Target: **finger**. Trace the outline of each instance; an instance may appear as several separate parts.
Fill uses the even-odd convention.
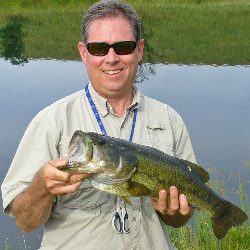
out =
[[[89,177],[91,174],[72,174],[68,182],[72,184],[83,180]]]
[[[57,168],[59,167],[66,166],[69,164],[68,160],[66,159],[56,158],[58,159],[51,160],[50,159],[49,164]]]
[[[57,169],[57,166],[62,166],[60,165],[65,164],[65,161],[61,161],[53,160],[47,163],[42,167],[40,172],[39,173],[40,176],[46,181],[52,180],[62,182],[67,182],[70,178],[71,174],[64,172],[61,171]]]
[[[59,175],[57,175],[52,172],[55,171],[59,171],[56,168],[52,167],[50,168],[53,168],[53,171],[51,170],[52,171],[48,173],[48,170],[45,174],[43,178],[43,184],[46,189],[47,190],[52,194],[54,194],[54,192],[53,190],[58,187],[61,187],[66,185],[69,179],[66,175],[66,177],[61,177],[59,173]]]
[[[166,190],[160,190],[159,194],[159,198],[157,206],[158,206],[158,210],[163,214],[167,213],[167,197],[168,195]]]
[[[188,201],[185,195],[183,194],[181,194],[179,198],[180,205],[180,209],[179,210],[180,214],[184,215],[188,215],[188,214],[192,213],[193,209],[189,206]]]
[[[56,187],[63,186],[64,186],[68,183],[64,181],[62,181],[49,180],[45,183],[47,184],[47,189],[51,190]]]
[[[59,170],[56,168],[53,169],[55,170],[51,170],[50,175],[48,177],[49,179],[59,181],[66,183],[68,182],[71,176],[71,174],[66,172],[63,172]]]
[[[158,199],[156,198],[150,197],[152,202],[152,204],[155,210],[159,210],[158,207]]]
[[[80,187],[81,183],[82,182],[78,182],[73,184],[61,186],[55,187],[52,191],[53,194],[56,195],[62,195],[75,192]]]
[[[75,174],[71,175],[73,176],[77,179],[79,180],[83,180],[91,176],[92,174],[87,173],[85,174]]]
[[[179,209],[179,200],[178,191],[176,187],[175,186],[171,186],[173,187],[170,187],[170,204],[168,208],[168,210],[169,214],[175,214]]]

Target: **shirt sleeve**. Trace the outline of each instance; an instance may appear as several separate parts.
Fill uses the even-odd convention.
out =
[[[169,107],[169,114],[171,126],[173,134],[174,148],[175,157],[183,159],[196,163],[195,153],[194,152],[190,138],[187,128],[182,118],[181,117],[176,111]]]
[[[19,145],[14,158],[12,162],[8,172],[3,182],[1,187],[2,191],[2,196],[4,212],[9,213],[6,209],[10,203],[17,195],[25,190],[30,184],[34,176],[41,166],[51,159],[57,158],[58,156],[56,137],[53,131],[53,124],[48,129],[46,125],[49,123],[47,121],[46,110],[40,114],[38,114],[32,121],[25,132],[23,137]]]

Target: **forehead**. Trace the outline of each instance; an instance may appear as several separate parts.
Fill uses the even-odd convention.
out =
[[[110,17],[98,19],[95,20],[90,24],[88,32],[88,42],[101,41],[108,42],[112,42],[126,40],[133,40],[135,39],[132,27],[130,23],[125,17],[121,16],[117,16],[115,17]]]

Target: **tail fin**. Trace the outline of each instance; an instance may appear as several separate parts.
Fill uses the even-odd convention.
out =
[[[243,212],[240,208],[228,201],[224,200],[224,209],[219,211],[219,212],[214,215],[211,220],[212,220],[213,230],[215,235],[218,239],[222,239],[226,234],[232,226],[238,226],[242,224],[248,218],[245,212]]]

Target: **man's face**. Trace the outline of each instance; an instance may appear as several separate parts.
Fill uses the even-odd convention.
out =
[[[108,54],[104,56],[95,56],[90,54],[87,50],[85,44],[79,42],[79,49],[82,60],[86,65],[89,78],[95,90],[101,95],[106,98],[121,97],[131,92],[132,87],[134,83],[135,78],[138,65],[142,58],[144,45],[144,41],[141,40],[133,53],[126,55],[117,55],[112,47],[110,48]],[[89,30],[89,34],[87,43],[96,42],[104,42],[111,44],[121,41],[136,41],[130,24],[128,20],[121,16],[113,17],[96,20],[91,23]]]

